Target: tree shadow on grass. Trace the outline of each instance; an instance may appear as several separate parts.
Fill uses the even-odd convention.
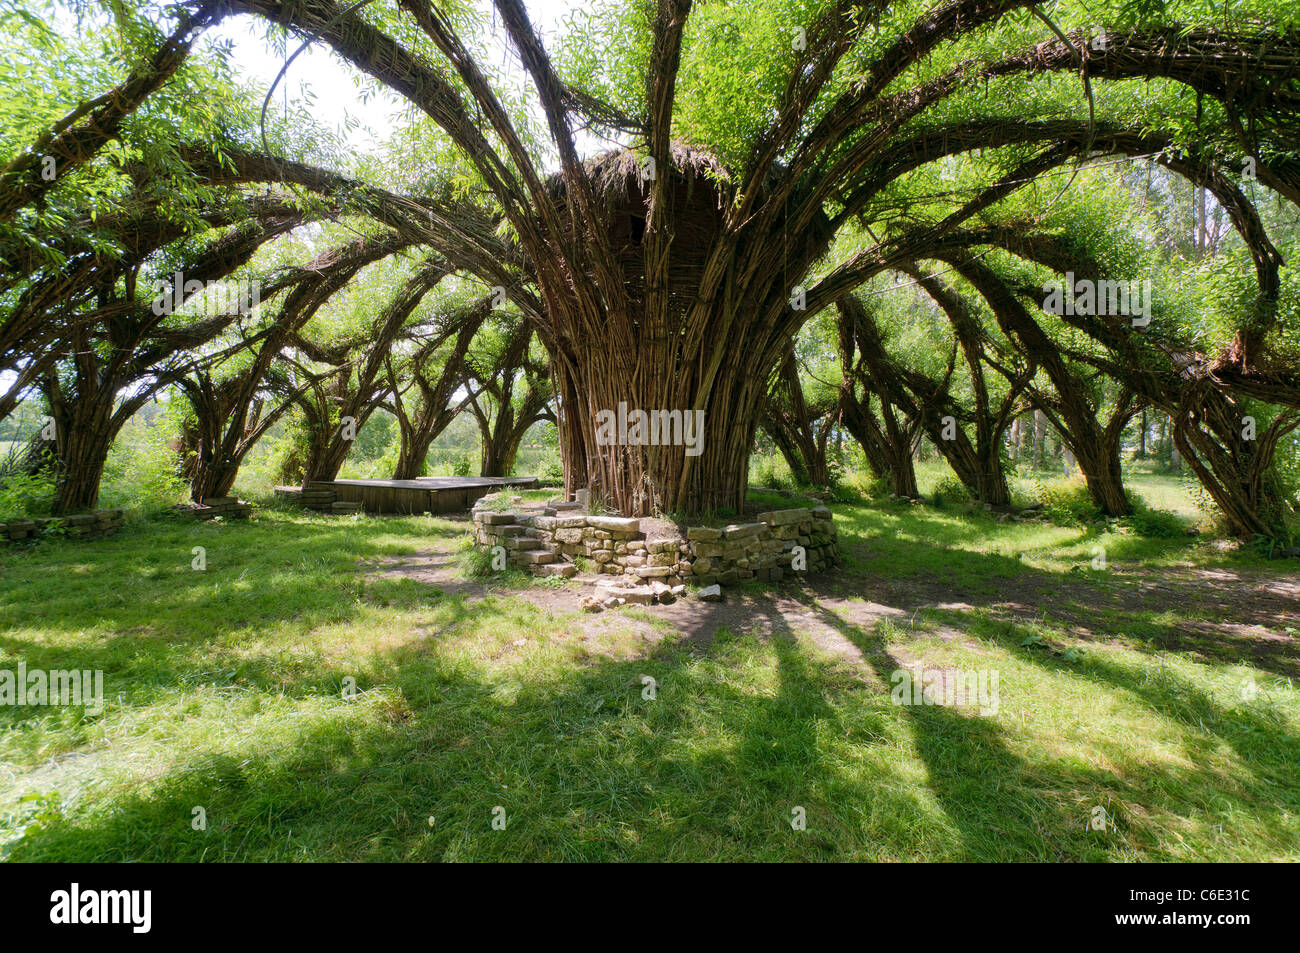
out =
[[[270,527],[150,527],[144,538],[93,549],[58,546],[26,565],[14,564],[0,591],[0,630],[35,626],[47,633],[75,632],[105,624],[117,630],[143,629],[168,639],[184,639],[207,626],[234,630],[256,621],[298,618],[314,622],[340,599],[353,600],[367,589],[360,571],[360,562],[410,550],[371,526],[322,528],[295,524]]]
[[[973,619],[967,614],[934,610],[928,614],[962,626],[968,634],[997,644],[1010,654],[1054,674],[1066,672],[1094,683],[1099,691],[1122,691],[1151,711],[1177,722],[1190,732],[1181,752],[1195,767],[1154,765],[1135,757],[1122,739],[1098,742],[1115,769],[1064,773],[1050,786],[1058,790],[1077,787],[1068,777],[1087,784],[1078,791],[1098,797],[1110,791],[1121,804],[1142,806],[1143,811],[1126,815],[1131,843],[1157,856],[1168,849],[1167,832],[1147,820],[1151,796],[1158,793],[1165,811],[1182,816],[1207,815],[1207,791],[1214,793],[1211,799],[1224,802],[1262,826],[1277,843],[1295,843],[1297,833],[1293,819],[1300,811],[1300,789],[1293,768],[1300,759],[1300,739],[1267,706],[1231,708],[1170,671],[1139,670],[1090,653],[1076,660],[1050,654],[1042,647],[1022,644],[1035,630],[1002,620]],[[1195,743],[1195,734],[1209,735],[1232,748],[1244,770],[1226,777]],[[930,708],[919,711],[939,712],[944,709]]]
[[[32,825],[10,849],[10,860],[382,860],[841,859],[911,856],[915,849],[915,823],[871,828],[864,817],[918,817],[915,794],[887,778],[845,772],[839,738],[878,742],[895,731],[886,713],[870,709],[845,725],[830,698],[848,682],[803,653],[790,632],[765,642],[727,635],[706,654],[665,644],[648,657],[628,661],[606,660],[532,679],[527,665],[490,679],[431,645],[401,647],[376,665],[374,689],[385,686],[401,698],[385,718],[331,718],[270,744],[253,739],[235,749],[197,753],[147,787],[114,793],[65,819],[56,816]],[[758,655],[772,679],[753,682],[733,675]],[[937,817],[927,842],[952,848],[950,833]],[[795,807],[805,808],[809,829],[797,832],[790,824]],[[191,830],[194,807],[205,808],[207,831]],[[657,679],[656,699],[644,699],[642,675]],[[506,831],[491,828],[496,807],[505,810]]]
[[[1140,571],[1128,575],[1118,566],[1110,572],[1078,571],[1052,572],[1027,565],[1019,559],[995,553],[955,550],[934,543],[908,542],[905,558],[889,547],[880,555],[848,566],[842,572],[812,580],[821,595],[837,598],[865,597],[906,611],[929,610],[937,603],[967,602],[986,606],[1013,621],[1022,612],[1120,638],[1137,649],[1151,654],[1174,652],[1199,661],[1244,661],[1283,677],[1300,677],[1300,654],[1296,637],[1250,630],[1254,627],[1279,628],[1296,620],[1298,611],[1279,596],[1263,599],[1252,590],[1252,583],[1220,579],[1162,577],[1164,591],[1157,597],[1141,587],[1148,580]]]
[[[345,677],[364,677],[374,662],[363,654],[332,658],[310,646],[286,652],[281,640],[264,635],[265,644],[252,649],[237,633],[210,628],[176,626],[139,631],[129,628],[70,647],[60,642],[14,636],[0,629],[0,659],[13,659],[0,665],[11,668],[20,660],[28,670],[72,670],[102,672],[106,706],[111,710],[147,707],[176,692],[206,687],[236,690],[272,691],[294,698],[342,692]],[[289,607],[280,621],[291,621],[297,632],[356,622],[371,609],[416,608],[435,610],[448,626],[476,623],[491,611],[406,580],[387,579],[369,582],[363,590],[354,591],[302,582],[312,599],[309,606],[283,592],[270,594],[277,604]],[[5,706],[0,709],[0,727],[15,727],[44,718],[55,710],[50,706]],[[97,615],[96,622],[114,628],[112,613]]]
[[[1076,659],[1050,653],[1040,646],[1022,644],[1035,632],[1028,628],[1009,621],[976,619],[962,617],[969,634],[994,642],[1020,659],[1053,672],[1066,672],[1104,688],[1123,691],[1140,701],[1148,709],[1194,731],[1209,734],[1230,746],[1244,765],[1265,785],[1252,793],[1266,796],[1273,787],[1273,794],[1284,795],[1291,810],[1300,812],[1300,786],[1295,773],[1295,765],[1300,763],[1300,736],[1290,729],[1261,696],[1257,705],[1240,696],[1232,707],[1164,667],[1154,670],[1124,665],[1093,651]],[[1262,696],[1264,690],[1256,685],[1255,690]],[[1198,761],[1195,751],[1187,754]],[[934,615],[956,615],[935,611]]]
[[[1097,860],[1110,858],[1113,845],[1104,839],[1088,835],[1086,810],[1067,811],[1064,798],[1051,796],[1051,791],[1087,790],[1094,777],[1084,769],[1058,770],[1053,777],[1010,750],[1005,731],[992,719],[941,705],[899,704],[911,741],[928,770],[928,787],[962,836],[962,860],[1022,861]],[[862,656],[883,686],[895,686],[894,673],[906,668],[877,633],[852,625],[810,598],[802,603],[822,624],[834,629],[860,649]]]
[[[62,820],[57,812],[30,827],[12,850],[12,859],[144,860],[441,859],[838,859],[922,857],[964,859],[1104,859],[1125,846],[1084,830],[1091,797],[1125,789],[1113,773],[1021,758],[997,723],[934,706],[892,708],[882,701],[898,663],[878,636],[846,623],[806,591],[794,597],[859,648],[874,674],[874,683],[836,674],[802,651],[784,615],[769,601],[753,600],[753,613],[766,629],[761,641],[726,634],[702,651],[671,643],[631,662],[602,659],[541,673],[524,664],[495,677],[441,651],[436,637],[370,652],[337,665],[315,657],[287,666],[273,650],[244,660],[247,692],[338,699],[342,668],[387,702],[357,714],[323,714],[285,738],[250,738],[211,752],[178,752],[176,766],[134,790],[103,793]],[[271,551],[263,618],[312,627],[354,621],[374,605],[441,605],[448,623],[490,632],[506,601],[447,599],[402,579],[363,583],[334,570],[341,558],[392,551],[343,529],[271,540],[275,547],[325,546],[307,554]],[[169,604],[163,626],[151,635],[123,631],[91,644],[84,656],[107,666],[137,650],[136,669],[117,664],[123,680],[144,682],[141,700],[227,662],[226,630],[187,631],[182,614],[220,599],[195,584]],[[852,759],[911,742],[929,774],[920,787],[884,762]],[[127,628],[155,610],[132,616],[108,597],[96,596],[63,636],[103,615]],[[974,567],[1020,572],[1059,585],[1060,579],[1001,556],[950,552]],[[1148,771],[1152,784],[1214,783],[1208,769]],[[58,646],[5,636],[4,651],[38,652],[50,668],[59,657]],[[772,684],[735,674],[762,652],[771,653]],[[1152,856],[1162,855],[1156,834],[1131,822]],[[794,807],[807,809],[808,831],[796,832],[788,824]],[[642,699],[642,674],[660,683],[656,701]],[[190,829],[195,806],[207,809],[207,831]],[[506,809],[507,830],[491,829],[492,809]],[[296,555],[321,564],[298,574],[289,559]],[[1247,793],[1264,798],[1270,791],[1256,782]],[[968,630],[971,618],[954,613],[954,624]]]

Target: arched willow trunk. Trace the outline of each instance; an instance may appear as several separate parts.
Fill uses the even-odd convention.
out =
[[[945,259],[980,293],[992,309],[999,325],[1007,336],[1019,342],[1022,351],[1047,374],[1059,398],[1049,401],[1045,395],[1038,394],[1038,405],[1052,421],[1074,454],[1094,503],[1108,516],[1125,516],[1133,511],[1124,487],[1119,452],[1121,431],[1136,410],[1132,407],[1132,394],[1128,392],[1105,425],[1098,418],[1098,411],[1082,379],[1070,367],[1065,357],[998,275],[989,267],[975,258],[948,255]]]
[[[883,400],[879,417],[871,410],[869,396],[860,402],[853,393],[852,383],[846,380],[841,391],[841,422],[862,448],[869,467],[875,477],[889,480],[894,495],[911,499],[920,498],[913,457],[913,432],[900,424],[892,406]]]
[[[1243,434],[1243,410],[1224,395],[1203,385],[1192,387],[1174,420],[1173,437],[1175,446],[1223,514],[1232,533],[1242,538],[1283,536],[1286,531],[1286,507],[1276,485],[1273,464],[1276,448],[1280,439],[1300,425],[1300,414],[1285,411],[1248,439]]]
[[[513,468],[523,434],[521,431],[511,433],[497,440],[484,442],[481,456],[480,475],[487,477],[507,477]]]
[[[1133,510],[1124,487],[1118,443],[1099,439],[1096,443],[1090,443],[1085,439],[1068,440],[1084,478],[1091,499],[1105,514],[1114,516],[1125,515]]]
[[[97,414],[63,430],[61,446],[59,451],[54,500],[52,509],[55,514],[73,513],[94,508],[97,502],[104,470],[116,430],[110,430],[106,414],[102,417]]]
[[[238,475],[241,460],[214,451],[212,444],[205,440],[192,440],[187,433],[182,440],[182,462],[181,476],[189,481],[191,501],[201,503],[210,498],[229,496]]]
[[[831,406],[809,407],[798,374],[794,353],[790,350],[782,362],[778,378],[774,382],[759,418],[759,424],[770,437],[786,461],[797,484],[803,486],[827,486],[831,480],[826,448],[834,423]]]
[[[701,396],[701,387],[677,370],[680,365],[661,352],[639,355],[651,367],[662,360],[663,374],[649,372],[640,377],[604,372],[601,362],[593,362],[581,369],[568,369],[558,381],[560,394],[574,395],[561,416],[560,430],[568,493],[588,485],[594,498],[607,502],[626,515],[642,516],[668,512],[699,513],[721,510],[740,511],[748,484],[748,463],[767,375],[753,374],[742,361],[720,363],[708,396]],[[688,433],[683,413],[683,442],[688,435],[694,446],[598,444],[597,431],[605,410],[617,416],[621,403],[630,415],[635,410],[691,410],[699,426]]]
[[[217,384],[205,373],[200,372],[182,382],[193,414],[182,424],[180,438],[181,476],[189,482],[191,501],[201,503],[210,498],[228,496],[233,488],[247,447],[241,446],[240,438],[246,434],[249,405],[240,401],[240,392],[245,381],[240,378]]]
[[[329,429],[323,429],[315,433],[307,449],[306,460],[304,464],[302,485],[305,487],[314,482],[329,482],[336,479],[352,448],[353,441],[341,436],[341,428],[336,427]],[[359,419],[355,426],[359,431],[365,420]]]
[[[635,159],[627,153],[608,154],[593,167],[592,178],[598,183],[605,241],[612,252],[605,280],[620,283],[621,311],[578,301],[549,274],[538,275],[548,318],[540,331],[549,351],[561,410],[559,426],[567,492],[589,487],[593,497],[630,516],[740,511],[746,496],[749,459],[759,415],[775,370],[790,348],[793,335],[809,314],[791,293],[809,263],[824,251],[831,235],[822,216],[785,240],[759,234],[730,237],[723,228],[729,200],[716,190],[702,161],[682,151],[668,170],[661,168],[658,201],[672,212],[655,246],[646,218],[648,183],[639,179]],[[637,413],[667,415],[673,426],[669,440],[633,439],[632,421]],[[664,263],[656,272],[647,268],[647,261]],[[618,424],[627,419],[626,438]]]
[[[400,444],[397,459],[394,467],[393,480],[410,480],[425,476],[427,468],[426,461],[428,453],[436,435],[431,433],[415,433],[402,429],[400,433]]]
[[[986,432],[979,432],[976,443],[972,443],[963,429],[941,415],[942,408],[926,408],[924,416],[926,429],[930,438],[962,484],[969,490],[977,501],[995,506],[1007,506],[1010,502],[1010,492],[997,443]],[[975,429],[982,431],[977,420]]]
[[[90,353],[76,354],[75,375],[69,380],[61,380],[55,373],[48,373],[43,380],[42,388],[48,403],[55,430],[54,463],[55,484],[52,511],[56,516],[91,509],[97,504],[104,471],[113,442],[125,421],[145,400],[139,395],[122,401],[115,410],[118,379],[109,370],[101,374]]]

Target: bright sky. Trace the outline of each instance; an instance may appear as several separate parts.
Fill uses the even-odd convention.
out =
[[[348,116],[358,119],[363,125],[348,135],[349,144],[354,150],[365,151],[383,138],[388,127],[404,106],[400,98],[334,55],[323,41],[318,41],[297,57],[276,89],[270,108],[283,108],[286,93],[291,103],[304,100],[304,90],[309,89],[314,97],[306,107],[318,120],[341,130]],[[241,67],[247,76],[268,87],[283,66],[283,55],[277,53],[264,41],[265,23],[247,15],[228,20],[209,34],[213,37],[230,40],[234,45],[234,62]],[[566,14],[581,5],[582,0],[525,0],[525,4],[545,43],[560,29]],[[379,89],[379,93],[363,104],[357,82],[363,78],[367,87]],[[489,6],[488,0],[477,0],[482,8]],[[299,41],[290,47],[289,56],[300,45]]]

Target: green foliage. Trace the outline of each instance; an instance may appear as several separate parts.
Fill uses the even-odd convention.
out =
[[[564,475],[562,463],[558,454],[547,457],[538,469],[536,474],[541,482],[550,485],[563,484]]]
[[[841,482],[841,488],[845,493],[857,495],[860,499],[871,500],[878,500],[887,498],[892,494],[893,490],[892,484],[888,478],[874,476],[864,471],[849,471]]]
[[[973,501],[973,496],[969,488],[954,476],[948,476],[941,479],[934,487],[931,492],[932,503],[937,507],[942,508],[952,505],[969,503]]]
[[[1148,507],[1137,495],[1130,492],[1130,499],[1135,510],[1121,521],[1140,535],[1155,538],[1175,538],[1187,535],[1188,522],[1176,513],[1165,510]]]
[[[1043,515],[1053,522],[1063,525],[1079,526],[1094,522],[1102,516],[1100,510],[1092,500],[1085,484],[1072,480],[1034,480],[1034,499],[1043,506]]]
[[[48,515],[54,496],[54,478],[48,472],[32,475],[15,468],[10,468],[0,474],[0,522]]]
[[[113,445],[106,463],[100,497],[100,506],[131,509],[144,514],[154,514],[175,505],[183,499],[188,487],[179,474],[180,461],[176,452],[179,418],[168,409],[152,414],[138,414],[124,426]]]
[[[461,543],[458,550],[458,561],[461,572],[466,578],[485,578],[491,576],[495,571],[492,565],[493,553],[491,548],[477,545],[472,538],[467,536]]]
[[[750,481],[753,485],[766,488],[781,489],[791,488],[794,482],[790,477],[789,470],[785,463],[775,455],[770,454],[752,459]]]

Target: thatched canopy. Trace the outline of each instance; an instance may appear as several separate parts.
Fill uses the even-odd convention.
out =
[[[685,308],[684,299],[694,296],[698,288],[708,256],[721,233],[731,177],[721,163],[708,153],[675,143],[671,150],[671,164],[667,169],[655,168],[655,175],[668,175],[669,181],[665,196],[671,210],[672,235],[668,276],[670,296],[684,300],[677,307]],[[645,264],[643,244],[651,185],[643,156],[627,148],[602,153],[583,162],[597,202],[602,203],[607,237],[628,282],[629,295],[634,301],[642,298]],[[562,175],[556,174],[547,181],[550,192],[559,209],[566,210],[567,187]],[[572,229],[575,218],[564,214],[565,227]],[[565,238],[575,238],[570,230]]]

